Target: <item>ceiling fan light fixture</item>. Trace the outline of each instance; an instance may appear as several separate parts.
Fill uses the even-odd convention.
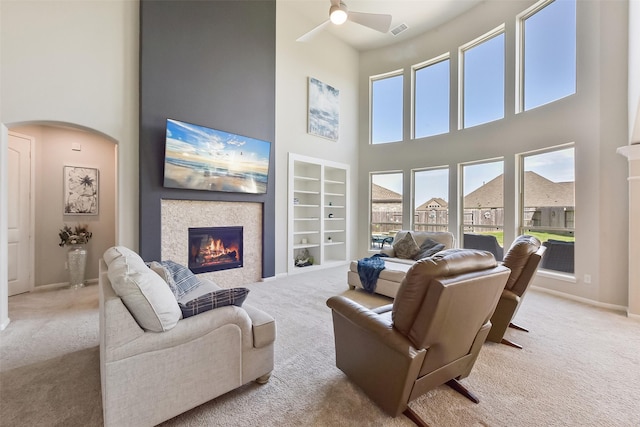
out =
[[[332,23],[336,25],[340,25],[346,22],[348,16],[347,13],[347,9],[346,5],[341,1],[339,5],[332,5],[330,9],[330,19]]]

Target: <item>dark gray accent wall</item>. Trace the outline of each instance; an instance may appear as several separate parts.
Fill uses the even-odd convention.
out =
[[[252,202],[263,202],[263,277],[275,276],[275,20],[276,0],[186,1],[142,0],[140,4],[140,110],[139,154],[140,192],[140,255],[146,260],[159,260],[161,253],[161,199]],[[270,168],[266,195],[261,195],[171,189],[163,187],[165,128],[167,117],[271,142]]]

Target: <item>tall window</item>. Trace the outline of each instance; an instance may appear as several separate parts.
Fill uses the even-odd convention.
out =
[[[403,228],[402,216],[403,194],[402,187],[403,175],[400,171],[395,173],[377,173],[371,174],[371,187],[370,191],[371,213],[370,225],[371,243],[371,248],[378,249],[391,243],[396,232]]]
[[[521,229],[523,234],[529,234],[538,237],[547,248],[542,263],[541,268],[568,273],[574,273],[575,213],[575,168],[574,147],[571,146],[522,156],[521,177],[522,192]]]
[[[495,258],[500,259],[503,245],[504,208],[503,190],[504,186],[503,180],[504,172],[503,160],[461,165],[463,187],[462,247],[488,250],[494,253]]]
[[[403,137],[403,78],[402,71],[392,73],[381,76],[371,77],[371,143],[375,144],[402,141]]]
[[[462,69],[461,93],[462,97],[462,113],[461,122],[463,129],[500,119],[504,117],[505,69],[505,46],[504,27],[502,26],[460,48],[460,58]]]
[[[576,0],[544,0],[523,13],[519,18],[520,32],[522,50],[520,60],[522,65],[520,67],[521,109],[528,110],[551,102],[575,93],[576,89]]]
[[[449,122],[450,70],[450,61],[448,54],[425,63],[414,67],[414,138],[419,138],[446,133],[450,130]]]
[[[414,230],[419,231],[448,231],[448,226],[449,222],[448,213],[449,170],[449,168],[440,168],[439,169],[419,170],[413,171],[414,213]]]

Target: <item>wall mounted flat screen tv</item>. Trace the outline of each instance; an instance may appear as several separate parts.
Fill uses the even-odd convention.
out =
[[[166,132],[164,175],[164,186],[170,188],[261,194],[266,193],[269,166],[270,142],[264,141],[172,119],[167,119]]]

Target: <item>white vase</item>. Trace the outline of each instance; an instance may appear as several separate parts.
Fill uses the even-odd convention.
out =
[[[70,287],[76,289],[84,286],[85,270],[86,267],[87,251],[82,245],[75,245],[67,252],[69,275],[69,279]]]

